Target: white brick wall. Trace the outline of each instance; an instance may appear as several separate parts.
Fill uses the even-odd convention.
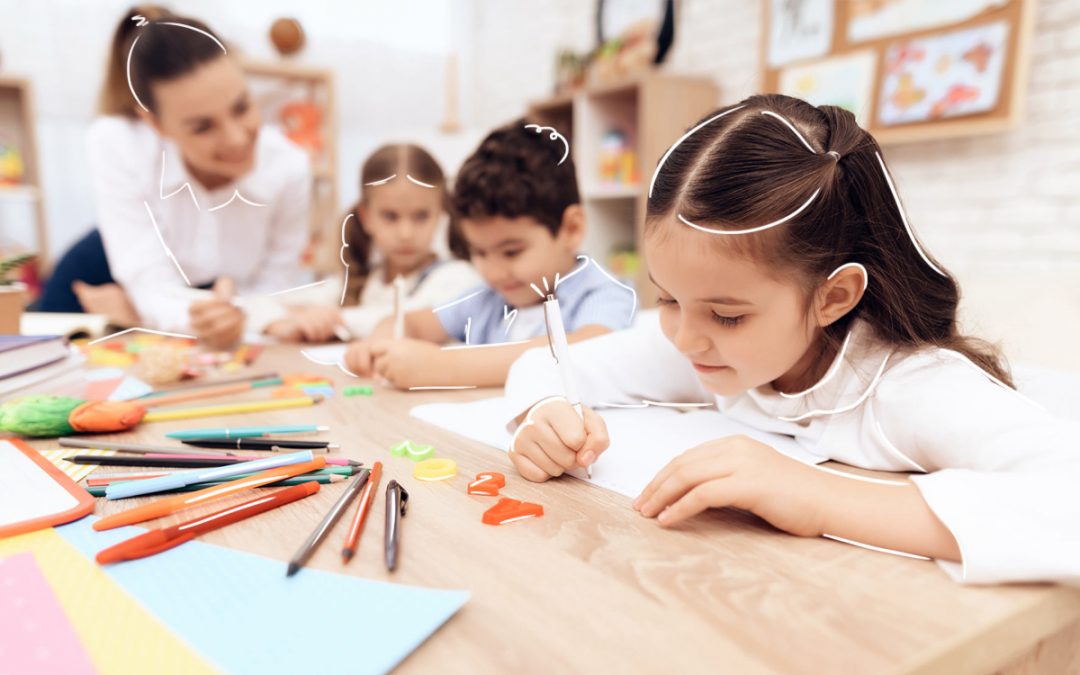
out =
[[[962,311],[969,329],[1002,342],[1012,360],[1080,371],[1080,351],[1071,346],[1080,330],[1080,0],[1040,0],[1038,9],[1026,117],[1021,127],[1007,134],[885,147],[911,219],[931,251],[960,278],[966,296]],[[474,0],[473,82],[476,124],[493,125],[521,112],[528,100],[545,97],[551,89],[553,53],[557,47],[587,48],[592,42],[593,3],[580,0],[525,1]],[[724,102],[732,102],[759,90],[760,5],[752,0],[682,0],[675,46],[664,68],[673,72],[705,74],[717,79]]]

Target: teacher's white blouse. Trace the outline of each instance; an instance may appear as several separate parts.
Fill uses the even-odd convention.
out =
[[[285,311],[266,296],[300,285],[306,280],[299,261],[307,239],[310,196],[310,170],[307,155],[272,127],[259,130],[254,169],[238,181],[223,188],[208,191],[190,176],[175,146],[141,121],[109,116],[96,119],[88,130],[87,143],[98,221],[113,278],[126,290],[147,328],[189,331],[188,304],[201,294],[191,289],[226,275],[236,280],[238,303],[248,313],[247,330],[256,332]]]
[[[1019,393],[998,383],[959,353],[937,348],[904,354],[876,341],[868,324],[856,320],[843,358],[838,354],[825,378],[803,397],[783,397],[768,385],[731,397],[713,396],[702,387],[691,365],[663,335],[654,316],[634,328],[571,345],[571,354],[584,404],[591,405],[639,403],[645,399],[664,402],[713,402],[729,417],[763,430],[788,434],[813,453],[854,466],[876,470],[914,472],[911,478],[934,513],[952,531],[962,552],[962,564],[937,561],[954,579],[972,584],[1042,580],[1080,584],[1080,422],[1057,417]],[[561,382],[546,348],[528,351],[511,366],[505,394],[521,412],[546,395],[561,393]]]

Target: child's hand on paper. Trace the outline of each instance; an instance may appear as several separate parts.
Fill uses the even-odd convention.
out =
[[[189,307],[189,317],[190,323],[197,337],[211,347],[217,349],[229,348],[238,343],[242,337],[246,318],[244,312],[232,302],[235,291],[234,283],[231,278],[221,277],[214,284],[212,298],[193,302]]]
[[[291,310],[288,316],[269,324],[264,332],[285,341],[302,341],[316,343],[327,342],[335,336],[335,330],[342,322],[340,310],[335,307],[304,307]]]
[[[825,498],[820,489],[824,473],[780,453],[768,445],[749,437],[740,435],[708,442],[691,449],[669,462],[645,488],[634,503],[634,508],[647,517],[657,517],[662,526],[672,526],[709,508],[733,507],[754,513],[778,528],[799,536],[817,536],[821,535],[820,508]]]
[[[440,346],[434,343],[415,339],[403,338],[387,340],[375,340],[370,343],[370,349],[374,372],[399,389],[428,385],[446,385],[452,380],[452,375],[446,371],[446,360]]]
[[[541,482],[560,475],[573,468],[590,466],[609,447],[609,441],[606,425],[601,417],[588,407],[582,406],[582,416],[563,397],[553,397],[544,400],[533,406],[517,430],[511,442],[510,458],[520,474],[528,480]]]
[[[344,360],[346,369],[351,373],[359,377],[370,377],[374,374],[373,363],[373,357],[371,351],[371,342],[367,340],[358,340],[350,343],[345,353]]]

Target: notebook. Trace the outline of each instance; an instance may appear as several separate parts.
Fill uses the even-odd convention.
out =
[[[568,473],[573,476],[630,497],[636,497],[660,470],[670,461],[683,452],[697,445],[728,436],[743,434],[764,442],[783,454],[808,464],[818,464],[828,459],[811,453],[789,436],[759,430],[732,420],[715,410],[693,410],[685,412],[666,407],[648,407],[637,409],[604,409],[596,411],[606,422],[610,439],[610,447],[592,467],[592,478],[588,479],[582,468]],[[505,399],[499,397],[464,403],[437,403],[418,406],[410,410],[410,415],[473,440],[486,444],[505,452],[512,437],[504,424],[514,416]]]

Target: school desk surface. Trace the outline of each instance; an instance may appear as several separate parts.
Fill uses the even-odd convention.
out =
[[[268,347],[256,365],[258,371],[319,372],[335,383],[335,395],[318,406],[215,419],[215,426],[308,422],[332,427],[318,437],[341,444],[338,455],[385,466],[381,490],[394,478],[410,492],[397,572],[388,574],[383,564],[383,498],[376,499],[355,558],[343,567],[340,552],[349,522],[345,517],[308,563],[309,567],[412,585],[471,590],[469,603],[400,665],[401,673],[606,672],[856,673],[1026,674],[1080,672],[1080,589],[1040,584],[969,588],[953,583],[934,563],[880,553],[824,539],[797,538],[778,531],[751,515],[729,510],[708,512],[678,529],[665,530],[631,510],[630,499],[568,477],[536,485],[519,477],[505,454],[408,417],[408,408],[422,403],[490,397],[494,389],[400,393],[375,383],[372,397],[344,397],[342,387],[358,382],[332,366],[315,366],[291,347]],[[286,561],[338,496],[339,489],[327,489],[284,512],[274,512],[207,534],[202,540]],[[482,524],[481,516],[498,498],[466,494],[467,482],[483,471],[502,471],[508,480],[500,495],[544,505],[544,516],[497,527]],[[405,439],[435,446],[436,456],[456,460],[459,473],[452,480],[429,482],[414,479],[411,460],[393,456],[389,449]],[[143,425],[114,439],[144,443],[161,443],[165,433],[191,424],[179,421]],[[114,503],[98,498],[96,513],[104,516],[146,501],[141,498]],[[163,526],[222,507],[220,502],[158,521]],[[38,449],[56,449],[56,441],[33,441]],[[259,398],[258,391],[239,398]]]

